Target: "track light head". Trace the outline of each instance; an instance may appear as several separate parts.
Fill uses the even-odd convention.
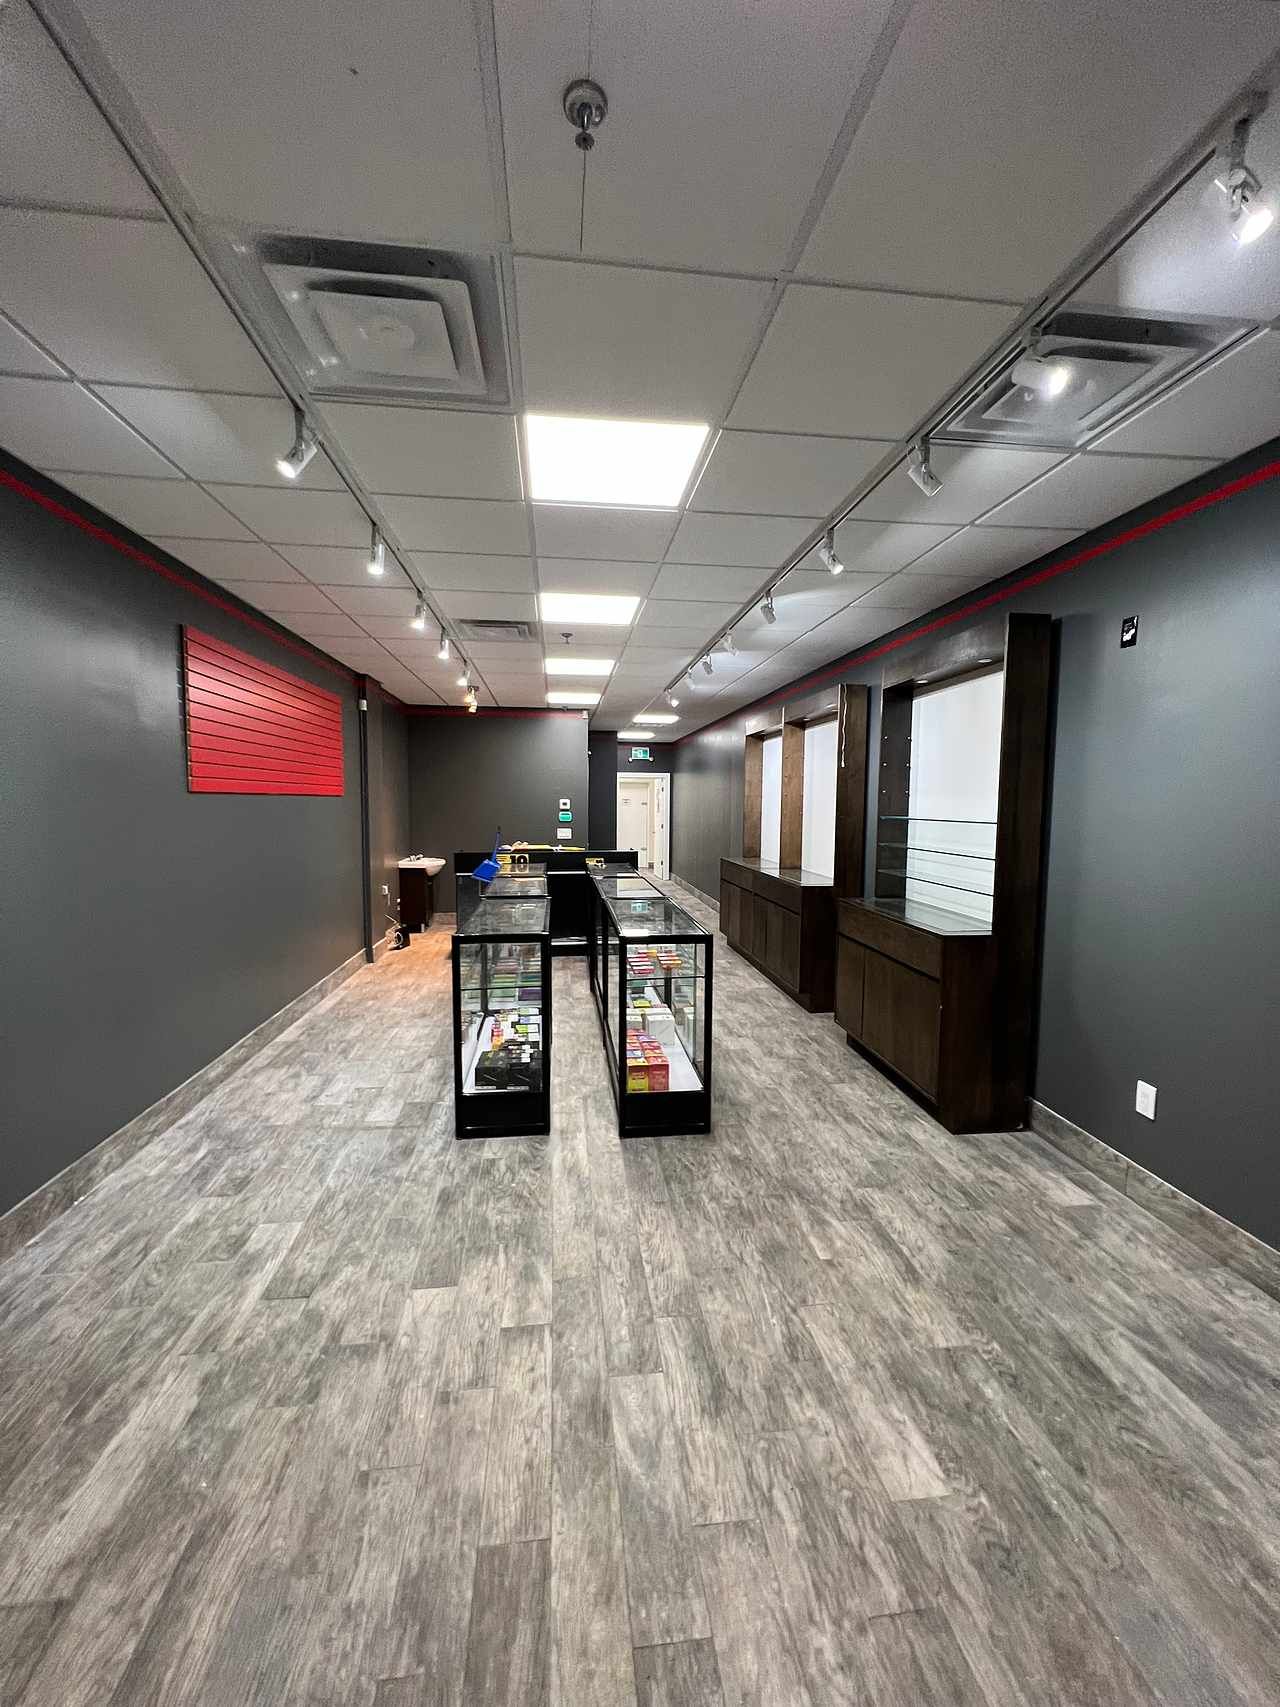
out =
[[[366,566],[369,574],[375,576],[381,576],[385,573],[386,561],[386,552],[385,543],[378,529],[374,527],[372,537],[370,553]]]
[[[469,688],[467,692],[464,696],[464,704],[466,709],[469,714],[476,714],[478,706],[478,698],[474,688]]]
[[[449,662],[451,648],[449,639],[442,628],[440,638],[440,643],[437,655],[438,659],[442,662]]]
[[[772,626],[777,620],[772,591],[766,595],[760,606],[760,612],[765,623]]]
[[[932,470],[928,439],[921,439],[912,446],[908,456],[907,469],[908,475],[926,497],[933,497],[941,490],[942,482]]]
[[[738,652],[738,648],[732,628],[724,634],[722,645],[727,655],[732,656],[736,656]]]
[[[317,452],[318,444],[301,411],[295,407],[295,434],[293,444],[288,452],[276,460],[276,468],[281,477],[290,480],[297,480]]]
[[[843,573],[845,566],[835,551],[834,538],[834,527],[827,529],[824,539],[818,550],[819,559],[833,576]]]
[[[673,690],[669,688],[666,691],[664,697],[668,706],[673,710],[677,708],[680,702]]]
[[[1245,160],[1252,122],[1262,106],[1256,106],[1237,121],[1226,146],[1225,170],[1215,181],[1227,196],[1232,236],[1237,245],[1244,247],[1255,241],[1267,231],[1275,220],[1275,208],[1264,200],[1261,181]]]
[[[702,666],[704,673],[708,676],[714,675],[714,667],[711,655],[708,653],[703,657]]]
[[[416,604],[414,614],[411,620],[411,626],[416,630],[421,631],[425,630],[427,617],[425,601],[419,598]]]

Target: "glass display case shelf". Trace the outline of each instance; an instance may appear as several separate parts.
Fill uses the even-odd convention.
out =
[[[617,1105],[621,1137],[710,1131],[711,1085],[711,1008],[713,935],[655,886],[633,875],[593,874],[595,916],[589,946],[590,975]]]
[[[550,1128],[551,1025],[552,1017],[549,900],[493,894],[458,885],[458,928],[452,944],[455,1133],[460,1138],[548,1133]]]

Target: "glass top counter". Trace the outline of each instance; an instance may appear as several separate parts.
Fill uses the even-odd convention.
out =
[[[505,898],[546,899],[548,894],[545,865],[525,871],[501,873],[482,888],[485,897],[501,899]]]
[[[834,885],[832,876],[799,867],[782,866],[773,861],[757,858],[734,857],[729,863],[735,866],[772,877],[782,882],[804,888],[830,888]]]
[[[616,894],[610,893],[611,884],[626,881],[604,879],[597,882],[601,901],[619,934],[629,939],[644,938],[667,940],[704,940],[711,934],[680,906],[652,886],[645,884],[646,893],[638,891]]]
[[[494,896],[475,887],[459,884],[457,893],[458,927],[457,935],[472,938],[499,938],[517,936],[539,936],[548,934],[550,926],[550,902],[544,897]]]

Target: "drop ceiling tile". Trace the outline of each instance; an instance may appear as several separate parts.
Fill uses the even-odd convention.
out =
[[[360,547],[287,545],[279,547],[279,554],[311,581],[330,586],[345,585],[353,587],[403,587],[409,584],[408,577],[388,550],[382,577],[374,578],[368,573],[369,548],[367,544]]]
[[[1280,20],[1263,0],[1233,10],[1231,30],[1221,30],[1202,6],[1138,0],[1081,14],[1047,0],[918,0],[908,16],[803,257],[802,270],[812,275],[912,289],[1025,300],[1038,295],[1239,89],[1260,59],[1280,46]]]
[[[66,377],[64,370],[37,347],[19,327],[0,314],[0,372],[39,377]]]
[[[477,618],[492,618],[532,622],[537,618],[536,604],[532,594],[494,593],[446,590],[434,594],[434,601],[446,616],[456,619]]]
[[[1213,462],[1129,456],[1082,455],[1065,462],[983,519],[989,524],[1084,529],[1101,525],[1213,468]]]
[[[60,483],[126,526],[143,535],[231,540],[244,540],[251,537],[248,529],[203,489],[188,481],[141,478],[119,478],[80,474],[61,476]]]
[[[765,569],[780,567],[783,560],[818,523],[815,517],[798,518],[754,515],[702,514],[687,513],[682,519],[668,549],[668,555],[672,560],[684,563],[704,563]]]
[[[0,378],[0,442],[12,453],[39,470],[181,479],[178,471],[84,389],[73,382],[26,378]]]
[[[385,405],[327,403],[322,411],[340,446],[367,490],[377,493],[520,500],[521,496],[515,423],[512,415]]]
[[[285,616],[297,613],[326,614],[333,612],[334,606],[322,590],[304,582],[274,584],[264,583],[244,588],[241,595],[260,608],[272,614]]]
[[[349,641],[362,641],[368,638],[354,619],[336,612],[298,615],[294,625],[300,634],[326,644],[340,640]]]
[[[566,262],[516,258],[515,268],[526,407],[536,411],[677,421],[716,421],[727,405],[735,379],[750,351],[771,287],[761,282]]]
[[[524,505],[516,502],[424,497],[389,496],[380,500],[379,507],[402,545],[409,551],[518,555],[528,555],[528,531]]]
[[[334,584],[323,589],[333,604],[343,611],[359,619],[369,616],[404,618],[406,622],[413,615],[417,601],[417,594],[411,587],[361,586]]]
[[[566,631],[571,632],[573,648],[589,656],[618,656],[634,630],[628,625],[589,625],[576,623]],[[561,621],[538,624],[544,650],[553,655],[565,650],[564,634],[567,626]]]
[[[392,615],[376,615],[361,613],[357,618],[360,625],[369,635],[385,643],[406,642],[412,644],[419,636],[418,631],[412,628],[410,621],[411,607],[408,614]],[[432,637],[434,625],[429,619],[427,635]],[[330,589],[336,599],[340,594],[341,589]]]
[[[729,417],[733,427],[885,438],[903,438],[953,384],[1009,329],[1015,314],[1008,306],[792,284],[787,289]]]
[[[1121,426],[1097,440],[1091,448],[1097,451],[1196,456],[1225,459],[1254,448],[1280,433],[1280,333],[1271,330],[1232,351],[1199,376],[1195,376]]]
[[[682,601],[650,599],[642,606],[636,625],[637,632],[661,628],[675,628],[683,631],[696,630],[709,630],[732,617],[737,604],[727,601]]]
[[[920,612],[949,603],[965,594],[969,589],[968,578],[936,575],[903,571],[885,580],[858,600],[861,608],[903,609]]]
[[[378,10],[377,28],[354,28],[351,16],[301,0],[280,0],[268,10],[244,0],[165,11],[162,31],[148,6],[121,8],[111,0],[79,0],[79,10],[196,203],[206,215],[278,231],[367,237],[442,245],[491,243],[499,239],[474,12],[466,0],[436,0],[428,10],[408,0],[390,0]]]
[[[223,583],[298,582],[304,578],[272,548],[257,542],[195,539],[178,537],[156,537],[153,542],[195,570]]]
[[[872,574],[881,578],[906,566],[925,552],[951,536],[956,530],[953,526],[916,523],[882,523],[850,518],[837,527],[835,541],[837,552],[850,574]],[[815,554],[805,561],[816,571],[821,567]]]
[[[281,398],[251,397],[216,393],[99,385],[96,391],[193,479],[203,482],[223,482],[265,486],[278,483],[275,460],[288,449],[294,438],[293,407]],[[289,490],[319,489],[340,490],[343,484],[322,450],[315,456]]]
[[[487,591],[524,592],[533,590],[533,565],[530,557],[453,553],[415,552],[411,554],[412,565],[420,574],[427,587],[454,590],[478,589]]]
[[[532,508],[538,556],[591,558],[602,561],[626,560],[653,563],[661,560],[679,518],[677,511],[534,504]]]
[[[97,207],[119,213],[158,213],[158,206],[144,181],[85,89],[25,0],[10,0],[0,11],[0,155],[5,161],[4,196],[16,201]]]
[[[1060,547],[1076,536],[1078,530],[1033,528],[972,526],[956,533],[908,566],[907,573],[919,572],[963,578],[970,586],[996,579]]]
[[[218,389],[272,395],[277,388],[251,344],[176,231],[167,224],[0,207],[0,248],[7,256],[0,305],[82,380],[128,382],[189,389]]]
[[[308,491],[286,487],[282,482],[274,488],[211,483],[207,490],[267,542],[281,544],[320,544],[366,547],[370,537],[370,525],[362,509],[346,492]]]
[[[652,586],[652,595],[655,599],[730,601],[740,603],[756,591],[764,577],[760,568],[698,564],[668,563],[662,568]]]
[[[465,648],[467,658],[478,664],[491,663],[496,665],[505,664],[512,668],[541,669],[542,647],[540,643],[510,641],[506,642],[468,642]]]
[[[859,520],[908,521],[933,524],[970,522],[1065,459],[1065,452],[1018,449],[1002,446],[973,446],[933,442],[930,461],[943,486],[932,498],[925,495],[910,479],[904,459],[852,512]]]
[[[784,516],[823,516],[834,510],[893,447],[882,441],[761,432],[724,431],[720,435],[688,508],[694,510]]]
[[[887,16],[886,0],[850,7],[837,0],[812,0],[803,7],[742,7],[733,0],[705,0],[695,15],[664,10],[660,21],[646,8],[571,0],[531,12],[517,0],[503,0],[494,8],[513,230],[517,247],[541,252],[579,250],[583,175],[555,95],[564,86],[566,67],[585,62],[588,39],[595,73],[615,96],[602,143],[590,158],[582,234],[583,251],[679,265],[771,272],[783,263],[801,213]]]
[[[551,557],[539,555],[539,580],[542,588],[549,591],[633,595],[643,596],[649,592],[659,572],[655,563],[603,561],[589,558],[580,559]]]

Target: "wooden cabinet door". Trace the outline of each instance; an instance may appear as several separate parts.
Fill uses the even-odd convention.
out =
[[[755,895],[750,897],[751,917],[752,921],[750,935],[744,930],[744,945],[752,956],[762,964],[767,964],[768,920],[773,905],[761,896]]]
[[[800,916],[770,901],[766,929],[766,950],[764,962],[771,974],[791,989],[798,989],[800,961]]]
[[[941,983],[875,952],[866,949],[863,989],[862,1042],[930,1097],[937,1093],[941,1004]]]
[[[737,899],[740,893],[735,886],[727,882],[722,881],[720,889],[720,929],[728,941],[732,944],[738,940],[737,923]]]
[[[838,950],[835,995],[835,1019],[849,1036],[861,1039],[863,1024],[864,977],[866,951],[862,945],[841,936],[838,940]]]

